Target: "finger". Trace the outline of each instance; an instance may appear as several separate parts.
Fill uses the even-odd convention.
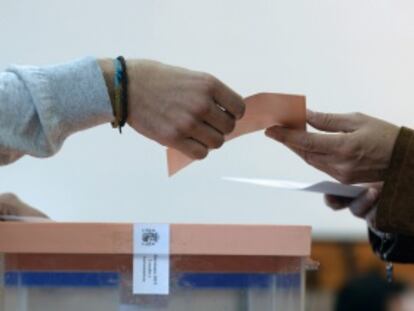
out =
[[[189,157],[193,159],[197,159],[200,160],[205,158],[208,154],[208,149],[206,146],[199,142],[193,139],[189,138],[188,139],[184,139],[179,142],[174,146],[173,147],[179,150]]]
[[[1,194],[0,195],[0,203],[9,202],[14,202],[19,200],[19,199],[15,194],[11,193],[3,193]]]
[[[319,130],[330,132],[351,132],[355,131],[358,127],[358,114],[341,114],[327,113],[315,112],[307,109],[307,123],[313,127]]]
[[[25,207],[20,208],[18,212],[19,212],[18,216],[29,217],[34,217],[49,218],[48,216],[39,210],[29,206],[25,206]]]
[[[224,141],[224,137],[222,133],[219,132],[214,128],[203,122],[199,122],[194,128],[192,132],[190,134],[193,139],[201,143],[205,146],[210,149],[215,149],[219,148],[223,145]]]
[[[373,188],[369,188],[367,191],[351,202],[350,206],[349,207],[352,214],[358,217],[363,218],[374,208],[378,200],[380,192],[377,189]]]
[[[286,145],[289,145],[302,150],[310,152],[319,153],[335,154],[337,151],[343,140],[343,136],[339,134],[323,134],[311,133],[304,131],[284,128],[279,126],[275,126],[266,130],[266,135]]]
[[[215,149],[221,147],[224,142],[224,135],[218,131],[213,127],[198,119],[197,119],[189,114],[182,114],[178,120],[179,121],[176,133],[179,136],[178,141],[182,141],[190,138],[204,146],[211,149]],[[177,143],[177,137],[175,140],[175,146]]]
[[[373,229],[377,229],[376,222],[377,207],[376,207],[372,209],[371,209],[365,217],[365,219],[369,227]]]
[[[48,218],[48,216],[42,212],[21,201],[16,195],[10,193],[0,194],[0,216],[17,216],[26,217],[24,216]]]
[[[376,204],[374,208],[373,208],[366,214],[365,219],[367,223],[370,228],[377,229],[376,223],[377,205],[378,204]],[[379,195],[379,197],[383,187],[383,182],[375,182],[377,183],[373,183],[363,184],[364,186],[376,189],[378,191]],[[377,201],[378,203],[379,198],[378,197]]]
[[[341,197],[342,196],[329,195],[325,195],[324,198],[326,205],[333,209],[334,210],[338,210],[346,208],[351,204],[352,200],[351,198]]]
[[[213,108],[210,109],[209,113],[205,116],[204,121],[206,122],[213,127],[218,131],[224,134],[227,134],[233,131],[235,127],[235,121],[234,117],[222,109],[220,108],[214,103]]]
[[[223,83],[217,79],[213,95],[215,100],[218,105],[222,107],[236,119],[240,119],[243,117],[245,110],[245,104],[241,96],[236,93]]]
[[[325,202],[329,207],[330,207],[335,210],[337,210],[349,207],[353,202],[355,199],[344,197],[332,195],[326,195],[324,196]],[[367,191],[372,188],[378,192],[379,194],[381,190],[383,185],[382,181],[379,183],[373,183],[361,184],[361,186],[367,187]],[[364,196],[368,192],[366,192],[361,195]],[[368,212],[367,216],[372,212]],[[355,204],[359,203],[357,201]]]

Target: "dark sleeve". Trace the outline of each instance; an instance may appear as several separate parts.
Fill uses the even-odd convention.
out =
[[[386,173],[384,185],[378,207],[376,219],[376,226],[379,231],[408,236],[414,236],[414,131],[403,127],[400,132],[395,144],[389,167]],[[403,240],[406,241],[405,237]]]
[[[385,261],[400,263],[414,263],[414,237],[400,234],[383,234],[379,235],[371,230],[369,230],[369,240],[371,244],[373,250],[376,255]]]

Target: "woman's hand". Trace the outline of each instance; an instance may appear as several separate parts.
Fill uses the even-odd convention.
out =
[[[329,133],[314,133],[278,127],[273,127],[266,130],[266,135],[284,144],[300,156],[309,164],[333,177],[345,184],[384,181],[384,171],[388,168],[394,144],[399,132],[399,128],[392,124],[360,113],[344,114],[329,114],[307,111],[307,122],[316,129]]]

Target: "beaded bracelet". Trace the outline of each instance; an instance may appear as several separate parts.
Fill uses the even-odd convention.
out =
[[[123,56],[118,56],[114,61],[115,74],[114,75],[114,103],[113,108],[115,119],[112,123],[113,128],[119,128],[120,133],[122,133],[122,128],[126,123],[128,115],[128,80],[126,62]]]

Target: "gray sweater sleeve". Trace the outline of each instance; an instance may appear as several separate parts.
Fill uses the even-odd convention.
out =
[[[13,66],[0,73],[0,165],[11,163],[26,154],[38,157],[47,157],[56,153],[61,147],[65,139],[71,134],[112,120],[112,110],[109,97],[103,76],[96,59],[89,57],[64,64],[44,67]]]

